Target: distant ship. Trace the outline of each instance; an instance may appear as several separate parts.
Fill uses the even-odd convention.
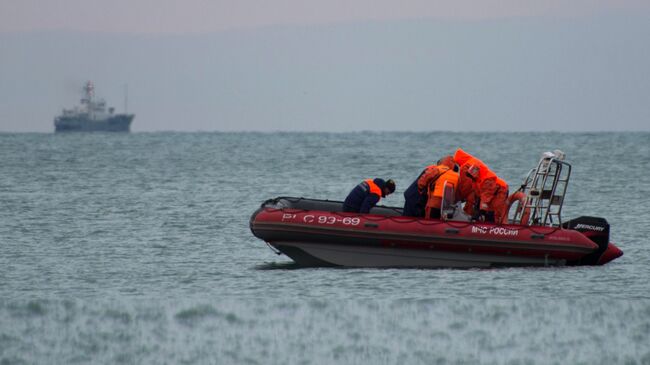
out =
[[[106,102],[102,99],[95,99],[93,82],[87,81],[83,89],[85,95],[81,100],[81,105],[76,106],[72,109],[64,109],[61,115],[54,118],[55,132],[85,132],[96,131],[119,132],[129,132],[131,123],[135,115],[133,114],[114,114],[115,108],[110,107],[106,111]]]

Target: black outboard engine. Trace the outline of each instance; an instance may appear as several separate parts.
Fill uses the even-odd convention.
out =
[[[575,230],[581,233],[598,245],[599,249],[590,254],[585,256],[578,261],[569,264],[596,265],[600,257],[607,249],[609,242],[610,225],[608,223],[604,218],[596,217],[582,216],[563,223],[561,228]]]

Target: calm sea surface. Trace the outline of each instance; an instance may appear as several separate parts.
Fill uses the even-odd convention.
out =
[[[441,364],[650,364],[650,133],[387,133],[143,133],[123,134],[0,134],[0,364],[7,364]],[[360,180],[371,177],[394,178],[399,191],[382,203],[401,206],[403,190],[425,166],[460,146],[484,160],[514,188],[537,162],[541,151],[563,149],[574,168],[563,213],[565,219],[582,215],[604,216],[611,224],[611,238],[626,255],[602,267],[530,268],[475,270],[296,269],[286,256],[277,256],[249,232],[248,218],[264,199],[284,195],[342,200]]]

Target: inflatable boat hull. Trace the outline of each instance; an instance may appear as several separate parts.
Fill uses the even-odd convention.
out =
[[[340,211],[341,202],[336,202],[297,198],[277,198],[265,202],[251,217],[250,226],[253,234],[303,266],[390,267],[455,268],[475,268],[531,266],[578,265],[600,265],[619,257],[622,253],[616,246],[608,242],[604,247],[577,230],[554,227],[530,227],[518,225],[501,225],[421,219],[401,216],[399,208],[377,207],[369,214],[344,213]]]

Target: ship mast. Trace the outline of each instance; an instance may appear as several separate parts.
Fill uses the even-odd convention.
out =
[[[94,110],[94,86],[92,82],[91,81],[87,81],[84,87],[84,91],[85,95],[83,100],[82,98],[82,104],[86,104],[88,114],[89,114],[90,119],[94,120],[95,119]]]

